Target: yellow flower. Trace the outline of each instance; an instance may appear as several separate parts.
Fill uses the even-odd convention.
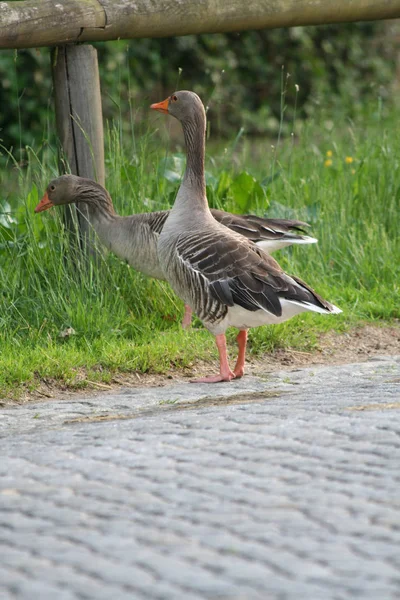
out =
[[[327,159],[326,161],[325,159],[324,165],[325,167],[329,167],[332,166],[333,162],[331,159]]]
[[[353,175],[357,172],[356,171],[355,169],[351,169],[352,176]]]
[[[354,161],[353,157],[349,156],[346,156],[345,159],[346,164],[350,164],[353,163],[353,159]]]
[[[330,158],[333,156],[333,152],[330,150],[329,149],[326,153],[326,155],[329,159]]]

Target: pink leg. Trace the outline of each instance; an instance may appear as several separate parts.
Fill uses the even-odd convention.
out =
[[[234,370],[235,377],[238,378],[242,377],[244,374],[245,357],[246,353],[247,337],[248,333],[247,330],[240,330],[238,335],[236,339],[237,339],[239,349],[237,361]]]
[[[215,383],[223,381],[229,381],[235,377],[235,374],[230,369],[228,361],[226,343],[226,339],[224,334],[216,335],[216,344],[219,352],[220,368],[220,374],[215,376],[211,376],[190,381],[193,383]]]
[[[182,327],[183,329],[187,329],[190,326],[192,317],[192,311],[190,306],[186,304],[185,305],[185,311],[182,322]]]

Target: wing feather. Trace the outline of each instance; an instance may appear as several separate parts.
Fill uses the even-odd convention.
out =
[[[250,311],[265,310],[279,316],[282,311],[280,301],[279,292],[288,287],[282,278],[283,272],[275,260],[252,243],[238,235],[226,233],[219,227],[217,236],[214,231],[209,231],[205,234],[193,232],[189,234],[183,234],[177,244],[176,248],[181,264],[195,273],[201,273],[207,282],[209,291],[213,298],[227,306],[239,305]]]
[[[296,239],[296,235],[290,232],[305,234],[305,230],[310,225],[301,221],[285,219],[272,219],[259,217],[255,215],[237,215],[214,209],[211,211],[215,219],[220,223],[232,230],[244,236],[254,242],[258,242],[263,240]]]

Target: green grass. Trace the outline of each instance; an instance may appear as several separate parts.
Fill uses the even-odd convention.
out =
[[[263,215],[298,218],[312,223],[311,233],[320,240],[318,245],[285,249],[275,255],[287,272],[297,274],[345,312],[339,316],[302,315],[282,325],[259,328],[250,333],[249,352],[260,356],[279,347],[311,349],[317,346],[319,333],[332,328],[343,330],[362,321],[385,323],[399,318],[400,244],[399,227],[400,181],[397,126],[400,108],[383,106],[377,102],[376,106],[369,105],[358,122],[349,122],[338,108],[335,114],[320,108],[306,124],[296,123],[295,137],[287,135],[276,141],[248,139],[240,132],[236,139],[225,142],[209,140],[206,165],[210,205],[237,212],[253,212]],[[110,381],[114,373],[131,371],[164,373],[172,367],[185,367],[201,359],[217,361],[212,338],[196,320],[190,333],[181,331],[182,304],[166,284],[145,278],[111,255],[101,258],[96,265],[82,263],[74,250],[74,241],[65,233],[60,210],[38,215],[32,213],[49,179],[56,174],[56,150],[44,144],[37,152],[27,149],[27,164],[23,168],[4,153],[0,177],[2,193],[0,215],[0,396],[16,397],[27,389],[33,389],[42,378],[56,379],[62,384],[79,387],[90,381]],[[118,126],[107,129],[107,185],[120,215],[163,208],[172,204],[184,163],[180,147],[172,152],[167,129],[170,122],[160,117],[140,136],[122,134]],[[68,326],[74,329],[73,336],[59,336]]]

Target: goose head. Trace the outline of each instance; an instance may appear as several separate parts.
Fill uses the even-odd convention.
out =
[[[189,91],[177,91],[170,96],[165,100],[159,103],[152,104],[150,108],[151,108],[165,114],[169,114],[173,116],[183,123],[193,121],[200,115],[205,116],[204,106],[200,98],[196,93]]]
[[[34,210],[37,213],[47,210],[54,206],[81,202],[85,202],[89,204],[99,204],[103,199],[108,203],[109,199],[108,194],[104,188],[93,180],[84,178],[71,174],[67,174],[51,180],[47,187],[46,191],[41,200]]]

